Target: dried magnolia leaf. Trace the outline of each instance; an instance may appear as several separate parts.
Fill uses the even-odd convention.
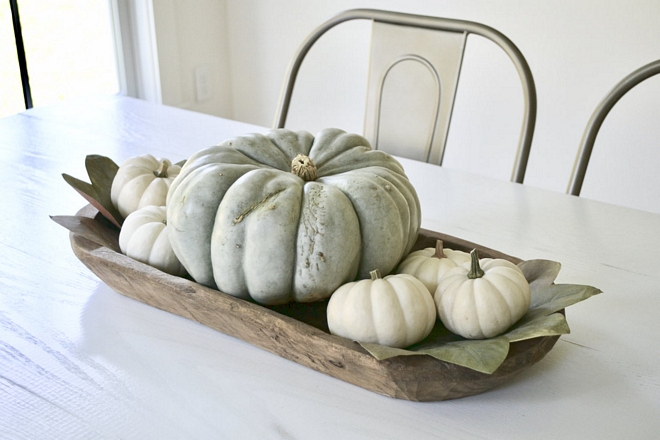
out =
[[[527,281],[529,282],[531,291],[533,292],[538,289],[551,285],[555,280],[558,275],[561,268],[561,264],[555,261],[536,259],[538,260],[530,260],[521,262],[518,266],[522,271]]]
[[[93,186],[107,189],[109,194],[113,179],[119,168],[117,164],[109,158],[101,155],[87,155],[85,161],[85,166]]]
[[[98,155],[88,155],[85,160],[86,169],[92,185],[95,189],[100,202],[105,206],[110,206],[114,208],[111,199],[111,189],[114,178],[119,168],[112,160],[106,157]]]
[[[358,342],[361,346],[367,350],[372,356],[379,360],[382,360],[398,356],[402,356],[419,355],[418,352],[397,348],[385,346],[379,344]]]
[[[509,347],[509,340],[501,336],[493,338],[481,340],[469,340],[450,342],[432,349],[426,349],[418,353],[428,354],[440,360],[459,365],[484,373],[489,374],[493,373],[504,361],[508,355]]]
[[[112,214],[100,201],[95,189],[88,183],[75,178],[66,174],[62,175],[65,180],[70,185],[84,198],[102,214],[106,218],[116,226],[121,228],[121,225]]]
[[[65,181],[71,186],[79,192],[87,195],[95,199],[98,197],[94,188],[93,185],[78,179],[74,177],[64,173],[62,175]]]
[[[602,292],[594,287],[583,285],[559,284],[553,284],[537,291],[533,296],[532,300],[533,304],[521,320],[521,323],[527,323],[539,317],[548,315],[559,311],[569,306]]]
[[[440,360],[458,365],[491,375],[502,363],[506,358],[509,348],[509,341],[505,336],[482,340],[466,340],[442,343],[433,348],[428,347],[421,350],[407,350],[367,343],[360,343],[360,345],[376,358],[380,360],[403,355],[407,356],[414,355],[429,355]]]
[[[113,227],[106,221],[102,218],[95,219],[81,216],[51,216],[50,218],[54,221],[70,231],[98,244],[109,248],[117,252],[121,252],[118,244],[119,230]]]
[[[540,337],[561,335],[570,333],[570,329],[564,315],[560,313],[553,314],[539,317],[529,322],[517,325],[510,331],[504,335],[510,342],[515,342]]]
[[[124,220],[112,203],[110,194],[113,180],[119,168],[112,160],[106,157],[98,155],[87,155],[85,162],[86,169],[92,185],[63,173],[63,178],[91,204],[98,209],[100,213],[119,228]]]

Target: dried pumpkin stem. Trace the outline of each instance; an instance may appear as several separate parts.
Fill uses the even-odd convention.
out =
[[[307,156],[303,154],[299,154],[292,160],[291,167],[291,172],[306,181],[313,181],[317,179],[317,168],[312,160]]]
[[[168,172],[167,174],[168,168],[173,165],[172,164],[169,160],[165,159],[164,158],[161,162],[159,167],[154,173],[155,176],[161,178],[167,178],[168,176]]]
[[[475,279],[483,277],[485,273],[480,267],[478,254],[476,249],[474,249],[470,252],[471,258],[471,266],[467,276],[470,279]]]
[[[379,269],[374,269],[376,270],[370,271],[371,280],[374,281],[378,279],[381,279],[382,277],[380,272]]]
[[[437,240],[436,242],[435,253],[432,257],[439,258],[447,258],[443,250],[443,241],[441,240]]]

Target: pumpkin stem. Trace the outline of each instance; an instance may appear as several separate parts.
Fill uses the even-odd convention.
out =
[[[291,172],[306,181],[313,181],[317,179],[317,169],[315,165],[311,159],[307,156],[303,154],[299,154],[292,160],[291,167]]]
[[[467,276],[470,279],[475,279],[483,277],[485,273],[481,268],[479,262],[478,254],[476,249],[474,249],[470,252],[471,258],[471,266]]]
[[[159,167],[154,173],[155,176],[161,178],[167,178],[168,176],[168,172],[167,174],[168,168],[173,165],[172,164],[169,160],[165,159],[164,158],[161,162]]]
[[[379,269],[374,269],[376,270],[370,271],[371,280],[374,281],[378,279],[381,279],[382,277],[380,272]]]
[[[437,240],[436,242],[435,253],[432,257],[439,258],[447,258],[443,250],[443,241],[441,240]]]

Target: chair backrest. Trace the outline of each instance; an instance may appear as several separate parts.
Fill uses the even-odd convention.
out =
[[[634,87],[645,80],[655,75],[660,74],[660,60],[657,60],[641,67],[624,78],[609,92],[596,108],[587,125],[583,135],[573,168],[567,190],[567,194],[579,196],[581,191],[588,165],[596,138],[604,120],[616,103],[629,91]]]
[[[369,9],[354,9],[338,14],[314,30],[300,46],[289,66],[274,124],[276,128],[284,128],[296,78],[303,60],[310,49],[323,34],[338,24],[354,19],[365,19],[373,22],[364,133],[374,148],[380,148],[393,154],[442,165],[467,36],[473,34],[488,38],[504,50],[515,65],[521,80],[524,100],[523,122],[511,181],[523,183],[536,120],[536,92],[532,73],[524,57],[515,45],[501,33],[487,26],[474,22]],[[399,109],[399,103],[413,93],[421,97],[421,103],[412,108]],[[402,128],[401,119],[415,122]],[[419,121],[425,122],[427,128],[420,127]],[[418,88],[422,85],[428,86],[424,92]],[[406,81],[394,81],[404,76]]]

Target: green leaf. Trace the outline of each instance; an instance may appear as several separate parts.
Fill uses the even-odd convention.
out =
[[[500,336],[493,338],[481,340],[466,340],[447,343],[432,349],[426,349],[418,352],[428,354],[440,360],[463,366],[478,371],[488,374],[493,373],[502,363],[507,358],[509,347],[509,340],[505,337]]]
[[[180,161],[176,163],[174,164],[177,165],[181,167],[183,167],[187,161],[186,159]]]
[[[492,374],[502,363],[506,359],[509,348],[509,340],[505,337],[500,336],[495,338],[480,340],[465,340],[443,343],[435,347],[421,350],[407,350],[383,346],[377,344],[361,343],[359,344],[375,357],[380,360],[402,355],[429,355],[437,359],[488,374]]]
[[[419,353],[414,351],[386,346],[378,344],[362,342],[358,342],[361,346],[367,350],[372,356],[379,360],[382,360],[398,356],[402,356],[419,355]]]
[[[120,227],[120,224],[108,210],[99,202],[99,198],[93,186],[86,182],[80,180],[67,174],[62,174],[65,181],[70,185],[84,198],[102,214],[106,218],[110,220],[115,226]]]
[[[85,162],[86,169],[92,185],[83,181],[66,174],[62,174],[64,179],[105,217],[119,228],[124,220],[111,201],[111,189],[113,180],[119,168],[112,160],[106,157],[98,155],[87,155]]]
[[[532,295],[535,290],[539,290],[552,284],[558,275],[561,268],[561,264],[555,261],[536,259],[538,260],[530,260],[519,263],[518,266],[522,271],[527,281],[529,282]]]
[[[594,287],[583,285],[553,284],[535,292],[532,300],[533,304],[521,320],[522,323],[527,323],[539,317],[548,315],[556,312],[574,304],[589,298],[594,295],[601,293],[600,290]]]
[[[63,173],[62,175],[65,181],[71,186],[79,192],[87,195],[95,199],[98,197],[96,191],[92,185],[87,182],[85,182],[67,174]]]
[[[570,333],[570,329],[564,315],[560,313],[555,313],[547,316],[541,316],[526,323],[522,323],[504,335],[510,342],[515,342],[540,337],[561,335]]]
[[[103,204],[113,206],[111,200],[111,189],[114,178],[119,168],[112,160],[106,157],[98,155],[88,155],[85,160],[86,169],[92,185],[96,189],[98,197]]]
[[[96,219],[80,216],[49,216],[52,220],[64,227],[70,231],[79,235],[98,244],[109,248],[120,253],[118,242],[119,230],[109,225],[107,219],[104,223],[103,218]]]

